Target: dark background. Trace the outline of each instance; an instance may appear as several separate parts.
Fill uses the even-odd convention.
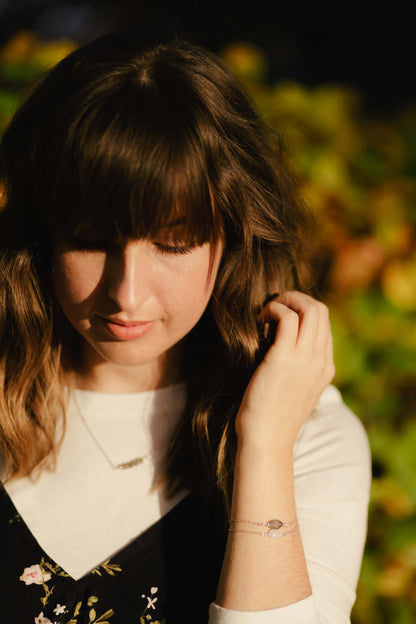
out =
[[[190,0],[127,0],[70,2],[41,0],[0,0],[0,46],[18,29],[27,28],[35,30],[45,39],[68,37],[82,43],[115,28],[133,25],[142,25],[174,29],[194,41],[216,52],[229,42],[244,41],[254,43],[264,51],[269,63],[268,79],[274,83],[282,79],[293,79],[312,86],[328,82],[355,86],[361,91],[366,108],[373,112],[391,112],[416,98],[415,77],[414,26],[411,6],[405,9],[396,3],[389,3],[384,9],[375,3],[362,3],[357,7],[350,3],[334,3],[324,9],[315,3],[302,7],[300,3],[258,2],[251,0],[248,4],[215,0],[208,2],[198,2]]]

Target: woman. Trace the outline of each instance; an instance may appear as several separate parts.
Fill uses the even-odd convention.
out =
[[[4,134],[1,150],[1,175],[7,199],[1,218],[1,448],[4,488],[0,497],[4,585],[0,612],[8,622],[205,622],[232,623],[347,622],[353,601],[365,536],[369,483],[369,455],[365,433],[330,382],[334,374],[331,333],[326,307],[300,291],[309,289],[310,223],[282,153],[232,76],[211,53],[177,39],[159,43],[142,34],[127,32],[103,37],[69,55],[34,88]]]

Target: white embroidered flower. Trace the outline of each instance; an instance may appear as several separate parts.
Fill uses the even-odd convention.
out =
[[[148,605],[147,603],[146,610],[150,608],[154,610],[156,609],[155,604],[157,602],[158,598],[157,597],[153,598],[153,600],[151,596],[146,596],[142,593],[141,597],[147,599]],[[158,592],[158,588],[153,586],[150,590],[151,595],[153,595]]]
[[[66,606],[64,605],[60,605],[59,602],[53,610],[53,612],[57,615],[59,615],[65,613],[66,610]]]
[[[41,585],[41,584],[50,580],[51,574],[43,571],[39,565],[36,564],[29,567],[25,568],[23,573],[20,577],[20,580],[25,582],[26,585],[35,584]]]
[[[48,618],[43,615],[43,612],[41,612],[36,618],[35,616],[35,621],[34,619],[35,624],[52,624],[52,623]]]

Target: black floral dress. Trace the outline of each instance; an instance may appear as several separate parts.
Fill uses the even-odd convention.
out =
[[[1,547],[0,624],[177,624],[190,623],[201,624],[207,623],[209,603],[214,600],[225,546],[226,532],[217,520],[213,509],[204,507],[195,492],[190,494],[165,516],[115,555],[103,562],[79,580],[73,579],[43,551],[16,510],[6,491],[0,485],[0,541]]]

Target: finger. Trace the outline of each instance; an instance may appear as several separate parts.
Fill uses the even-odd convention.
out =
[[[320,350],[324,351],[329,338],[332,346],[332,333],[329,315],[329,309],[324,303],[315,299],[310,296],[296,292],[290,293],[291,302],[294,308],[299,299],[300,305],[304,304],[304,311],[300,312],[302,319],[299,339],[301,343],[306,334],[303,333],[302,329],[307,329],[311,337],[312,331],[316,331],[316,338],[315,347]],[[307,321],[309,324],[307,327]]]
[[[299,318],[299,325],[298,342],[299,346],[306,346],[311,347],[320,342],[326,342],[326,336],[324,337],[323,327],[325,326],[325,318],[327,315],[325,306],[310,296],[298,291],[286,291],[279,296],[278,301],[287,306],[298,314]]]
[[[264,323],[277,322],[277,326],[276,330],[274,344],[278,343],[282,349],[284,346],[291,347],[296,345],[299,329],[299,315],[293,310],[284,304],[280,303],[279,301],[273,300],[265,306],[257,318],[260,323]]]
[[[336,372],[335,368],[333,348],[333,341],[332,334],[330,331],[327,341],[325,351],[325,358],[327,363],[328,371],[328,382],[329,384],[332,380]]]
[[[261,322],[265,322],[265,317],[269,314],[270,304],[274,302],[277,302],[286,306],[294,311],[299,312],[302,308],[302,301],[304,304],[308,298],[312,303],[314,299],[304,294],[297,291],[286,291],[280,294],[272,295],[266,299],[267,302],[264,307],[260,312],[256,318]]]

